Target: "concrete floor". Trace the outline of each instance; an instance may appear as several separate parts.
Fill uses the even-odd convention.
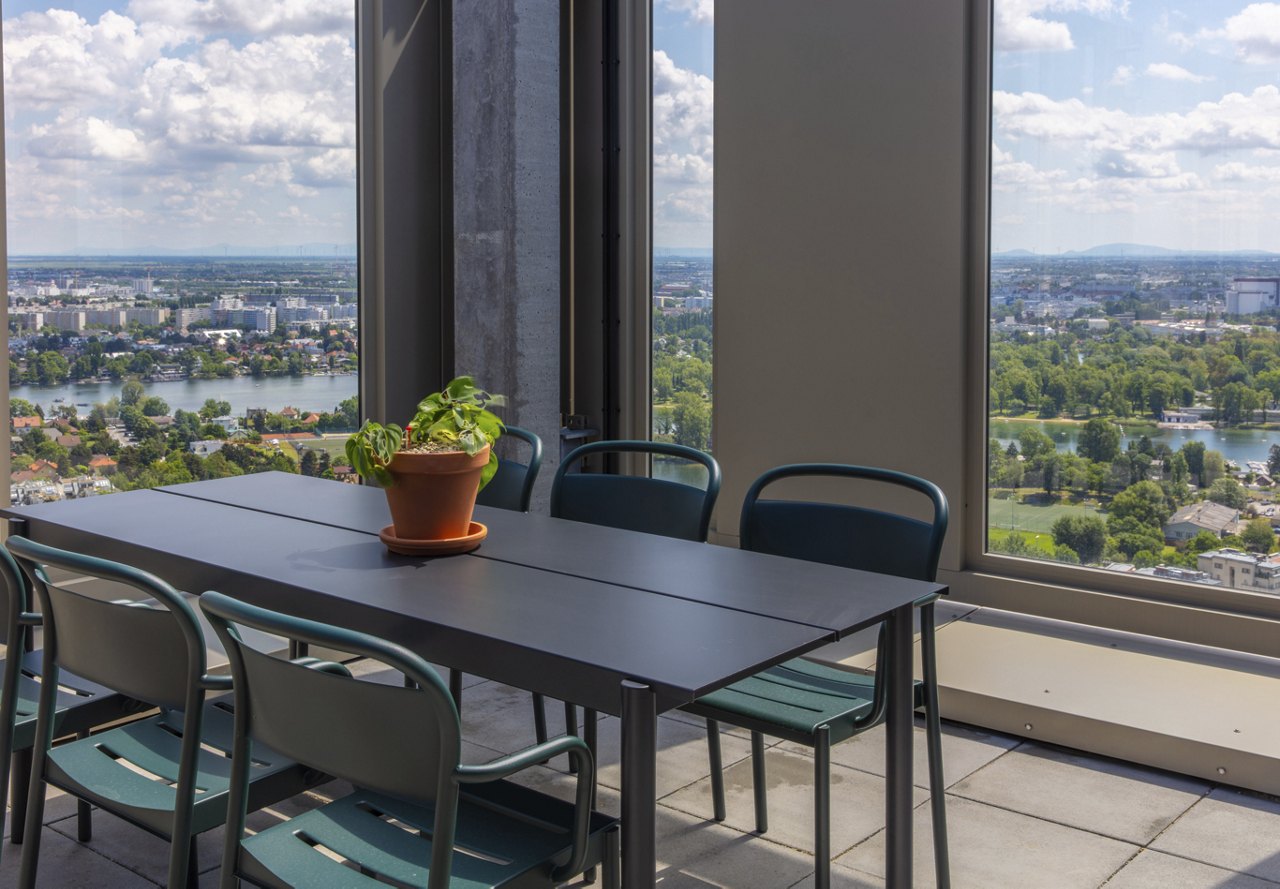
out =
[[[1259,887],[1280,885],[1280,802],[1230,788],[951,724],[944,739],[954,886],[1137,889],[1141,887]],[[723,825],[712,822],[705,731],[699,719],[677,713],[659,719],[658,824],[661,889],[785,889],[812,885],[812,760],[805,749],[777,742],[767,750],[771,829],[765,836],[754,835],[749,744],[744,733],[730,730],[723,739],[729,817]],[[106,814],[96,815],[92,843],[76,842],[73,801],[63,797],[50,800],[43,834],[40,887],[132,889],[162,884],[167,846]],[[883,735],[879,729],[834,748],[832,764],[834,885],[843,889],[883,886]],[[485,761],[534,743],[528,693],[471,677],[463,698],[468,761]],[[916,886],[934,885],[923,748],[923,730],[917,726]],[[606,717],[600,725],[600,806],[617,813],[618,720]],[[560,761],[522,773],[518,780],[558,794],[571,794],[573,781]],[[204,836],[201,849],[201,886],[217,886],[222,831]],[[315,793],[253,816],[260,825],[311,805],[342,787],[326,786]],[[14,886],[20,849],[6,842],[0,855],[0,886]],[[548,707],[552,732],[564,727],[559,707]]]

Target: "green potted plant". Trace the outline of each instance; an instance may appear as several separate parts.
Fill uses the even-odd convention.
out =
[[[499,465],[492,447],[506,428],[501,420],[487,408],[505,405],[505,398],[479,389],[471,377],[463,376],[452,380],[443,391],[431,394],[419,403],[416,414],[405,427],[368,421],[346,443],[346,454],[352,466],[361,476],[385,488],[393,523],[380,536],[393,551],[417,553],[464,551],[477,545],[484,535],[484,526],[471,521],[477,493],[491,480]]]

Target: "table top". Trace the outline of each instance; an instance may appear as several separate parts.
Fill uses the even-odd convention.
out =
[[[649,534],[493,508],[476,507],[475,519],[489,526],[489,536],[472,555],[756,614],[763,614],[828,630],[837,639],[877,622],[885,612],[901,604],[904,596],[917,599],[946,592],[945,586]],[[391,522],[381,489],[333,483],[289,473],[273,472],[165,487],[161,491],[373,534]]]
[[[942,587],[687,542],[498,510],[476,515],[490,527],[490,537],[474,555],[431,559],[390,555],[375,534],[388,520],[384,495],[376,490],[275,472],[159,489],[7,509],[2,514],[27,520],[26,534],[44,543],[139,565],[194,593],[212,588],[268,607],[369,632],[405,645],[433,661],[617,714],[621,680],[632,679],[653,686],[661,709],[669,709],[778,661],[807,651]],[[871,585],[884,582],[859,603],[848,584]],[[841,589],[844,606],[826,604],[832,584]],[[820,605],[805,604],[812,590]]]

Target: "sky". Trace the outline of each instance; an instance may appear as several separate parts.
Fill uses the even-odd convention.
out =
[[[1120,242],[1193,250],[1280,250],[1280,3],[1218,0],[995,0],[993,86],[992,251],[1023,249],[1049,254]]]
[[[655,0],[653,12],[653,240],[655,248],[708,248],[712,246],[713,107],[714,103],[713,64],[714,0]]]
[[[43,2],[4,0],[3,49],[9,254],[72,253],[87,249],[204,248],[216,245],[280,245],[283,251],[308,243],[348,249],[355,243],[355,65],[353,4],[348,0],[114,0]]]

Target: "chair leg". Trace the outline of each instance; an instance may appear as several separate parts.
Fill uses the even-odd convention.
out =
[[[534,692],[532,696],[533,700],[535,732],[536,742],[539,744],[545,743],[548,737],[545,707],[545,697],[540,693]]]
[[[77,800],[77,837],[80,842],[87,843],[92,840],[92,806],[87,800]],[[77,734],[77,739],[86,739],[90,734],[88,730],[83,730]]]
[[[565,722],[567,735],[579,736],[577,716],[577,710],[575,705],[566,701],[564,705]],[[576,774],[577,770],[572,758],[569,763],[569,774]]]
[[[830,764],[829,727],[824,725],[818,728],[815,737],[814,815],[815,831],[815,876],[814,889],[830,889],[831,881]]]
[[[449,690],[460,715],[462,707],[462,691],[463,675],[462,671],[455,669],[450,669],[449,684]]]
[[[767,832],[768,828],[767,793],[766,780],[766,766],[763,737],[761,733],[753,731],[751,735],[754,800],[757,832],[762,834]]]
[[[922,668],[925,698],[926,735],[936,879],[937,889],[949,889],[950,883],[945,794],[940,716],[938,693],[934,603],[929,603],[921,608]]]
[[[196,836],[192,836],[189,841],[187,855],[187,889],[199,889],[198,845]],[[175,837],[174,842],[179,842]]]
[[[718,721],[713,719],[707,719],[706,723],[713,804],[713,819],[718,822],[723,822],[726,817],[723,768],[719,728]]]
[[[27,748],[13,753],[11,760],[12,764],[10,794],[11,843],[20,845],[23,841],[26,822],[26,815],[33,760],[33,749]]]
[[[592,756],[593,761],[598,761],[598,713],[595,709],[584,708],[584,740]],[[596,879],[596,867],[591,867],[584,873],[584,882],[588,884],[594,883]],[[597,795],[597,784],[593,783],[591,790],[590,807],[595,810]]]
[[[604,849],[602,866],[603,872],[603,889],[621,889],[620,830],[616,825],[604,833]]]
[[[24,818],[25,832],[18,885],[22,889],[35,889],[41,841],[41,832],[45,800],[45,785],[43,779],[43,771],[47,751],[36,752],[32,757],[33,751],[29,749],[22,752],[31,758],[25,762],[31,767],[22,770],[29,776]],[[15,807],[15,829],[17,827]],[[40,737],[37,731],[37,744]]]

